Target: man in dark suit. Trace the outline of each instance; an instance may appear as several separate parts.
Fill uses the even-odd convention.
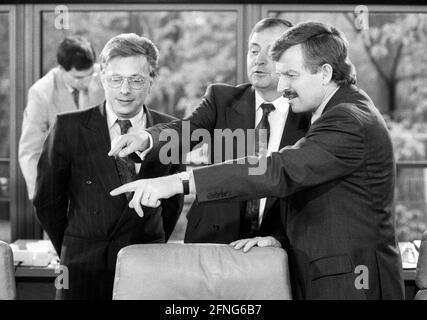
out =
[[[175,173],[180,169],[178,165],[164,165],[148,156],[142,164],[136,164],[128,159],[115,159],[108,156],[111,144],[122,133],[132,130],[141,130],[157,123],[170,122],[175,118],[147,108],[144,102],[150,91],[157,72],[158,50],[150,40],[133,34],[122,34],[111,39],[104,48],[100,56],[101,62],[101,78],[106,94],[106,101],[102,104],[86,110],[60,114],[45,143],[39,163],[34,204],[39,221],[47,232],[57,252],[61,258],[61,265],[68,267],[69,287],[58,290],[58,299],[111,299],[117,253],[122,248],[129,245],[139,243],[165,242],[174,228],[182,208],[182,196],[175,197],[165,202],[157,209],[145,208],[143,217],[139,217],[128,205],[128,194],[115,199],[108,194],[111,189],[136,178],[150,178]]]
[[[232,161],[193,170],[189,180],[190,191],[196,192],[199,202],[229,199],[244,200],[260,196],[280,197],[287,207],[282,207],[282,219],[286,229],[286,249],[288,253],[294,298],[302,299],[404,299],[401,260],[395,233],[395,218],[392,210],[395,175],[395,165],[392,143],[383,118],[368,96],[354,85],[356,81],[354,69],[347,55],[347,43],[342,33],[330,26],[321,23],[309,22],[300,24],[288,30],[273,46],[271,52],[280,76],[278,90],[284,92],[295,112],[312,111],[312,124],[305,137],[291,147],[286,147],[266,158],[261,156],[254,160],[267,162],[265,173],[258,175],[250,175],[250,158],[246,158],[243,164]],[[151,180],[141,180],[115,190],[112,194],[148,188],[152,195],[148,201],[142,195],[132,201],[153,206],[158,205],[157,201],[183,191],[185,185],[175,175]],[[243,240],[236,243],[236,248],[249,248],[264,241],[260,238],[253,240]]]
[[[262,105],[267,102],[272,104],[275,109],[269,113],[270,135],[268,147],[269,153],[293,144],[306,134],[310,118],[306,115],[298,115],[291,111],[287,101],[277,90],[278,78],[275,71],[275,64],[268,55],[268,50],[277,38],[281,36],[285,30],[291,27],[291,23],[285,20],[274,18],[268,18],[260,21],[255,25],[249,37],[247,56],[247,73],[250,83],[234,86],[222,84],[214,84],[209,86],[200,104],[193,113],[182,121],[176,121],[166,124],[157,125],[147,129],[153,140],[155,150],[159,150],[162,143],[159,138],[162,131],[171,129],[180,134],[180,143],[184,138],[190,141],[190,150],[199,144],[200,140],[191,141],[188,137],[182,135],[183,121],[188,121],[190,126],[190,134],[201,128],[207,130],[210,135],[210,163],[216,163],[251,154],[249,150],[245,150],[245,154],[237,154],[237,144],[233,144],[233,154],[215,153],[214,142],[214,131],[220,129],[243,130],[245,137],[248,129],[254,129],[261,121],[263,113]],[[192,243],[199,242],[222,243],[229,243],[236,240],[261,235],[272,236],[279,241],[284,241],[284,231],[279,214],[273,214],[280,211],[280,201],[273,197],[258,200],[255,208],[259,223],[251,228],[251,222],[247,212],[250,206],[246,201],[230,202],[200,203],[196,200],[193,204],[187,215],[188,222],[184,241]]]

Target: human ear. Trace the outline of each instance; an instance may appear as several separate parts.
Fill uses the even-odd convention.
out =
[[[322,84],[325,85],[329,83],[331,81],[333,73],[333,69],[331,65],[329,64],[325,64],[321,66],[322,80]]]

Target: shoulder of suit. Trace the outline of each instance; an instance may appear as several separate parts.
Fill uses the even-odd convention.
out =
[[[179,119],[171,115],[155,110],[147,107],[147,108],[150,113],[155,119],[156,120],[158,120],[158,122],[172,122],[170,121],[178,120]]]
[[[250,83],[246,83],[238,85],[237,86],[228,84],[220,83],[216,83],[214,84],[210,84],[208,87],[207,91],[211,90],[215,91],[228,92],[240,92],[245,91],[249,89],[251,89],[252,85]]]
[[[332,108],[325,112],[325,119],[329,119],[343,124],[346,123],[352,123],[363,127],[377,123],[377,121],[380,116],[380,114],[373,104],[356,102],[352,102],[342,102],[335,104]]]
[[[30,87],[30,91],[36,92],[39,94],[46,96],[46,98],[50,96],[55,86],[55,82],[58,81],[59,77],[59,69],[60,68],[56,67],[47,72],[44,76],[39,79]]]
[[[85,121],[89,116],[95,112],[100,112],[99,110],[100,106],[95,106],[88,108],[79,110],[75,110],[58,113],[58,118],[59,118],[63,121],[69,122],[68,121],[72,122],[81,121]]]
[[[218,106],[224,105],[228,105],[232,104],[236,101],[241,99],[244,97],[249,98],[254,92],[250,83],[241,84],[236,86],[225,84],[211,84],[208,88],[206,92],[205,97],[209,97],[215,101],[220,102]]]

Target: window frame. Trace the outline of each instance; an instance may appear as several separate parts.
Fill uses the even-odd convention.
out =
[[[10,5],[0,5],[0,13],[7,13],[8,17],[9,57],[9,81],[10,85],[9,90],[9,137],[10,141],[9,146],[9,158],[1,158],[1,163],[9,163],[9,194],[8,198],[9,206],[9,219],[11,227],[11,239],[13,240],[16,234],[18,204],[17,193],[17,169],[18,171],[17,145],[15,142],[17,139],[17,123],[16,119],[17,113],[17,103],[16,98],[18,73],[17,66],[17,39],[16,35],[17,25],[17,17],[16,6]]]
[[[41,72],[42,60],[42,12],[54,10],[57,5],[63,5],[63,3],[41,4],[26,3],[13,5],[0,5],[0,11],[9,13],[10,84],[10,154],[9,158],[10,186],[10,208],[11,236],[13,241],[19,238],[32,239],[42,238],[41,229],[33,212],[32,206],[28,199],[24,180],[18,164],[18,146],[21,129],[23,113],[26,105],[28,90],[33,83],[42,76]],[[236,40],[236,79],[237,83],[247,82],[246,71],[246,55],[247,41],[250,31],[254,24],[262,18],[267,17],[270,11],[321,11],[325,12],[352,11],[358,5],[338,4],[257,4],[253,3],[227,4],[204,4],[178,3],[163,1],[159,4],[141,3],[124,4],[119,1],[95,4],[68,4],[69,10],[88,11],[131,11],[135,10],[154,11],[164,10],[173,11],[235,11],[237,15]],[[368,5],[369,11],[391,12],[395,11],[404,12],[427,12],[427,5],[389,5],[385,6],[375,5]],[[397,169],[410,167],[427,168],[427,161],[421,161],[413,162],[397,162]],[[23,93],[17,96],[17,92]]]

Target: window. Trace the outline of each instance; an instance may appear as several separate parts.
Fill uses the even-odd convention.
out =
[[[79,34],[91,40],[98,55],[107,41],[117,34],[133,32],[151,39],[160,51],[159,75],[154,84],[153,90],[145,103],[149,107],[181,118],[191,113],[198,105],[208,85],[217,82],[236,84],[239,77],[239,61],[244,58],[243,49],[237,54],[238,47],[243,48],[243,34],[237,32],[242,21],[239,6],[203,6],[169,6],[135,6],[132,10],[128,6],[116,7],[112,11],[110,6],[97,5],[95,11],[89,6],[70,6],[68,20],[70,29],[56,29],[55,24],[56,13],[51,9],[41,9],[42,42],[40,47],[42,65],[40,69],[43,75],[57,64],[55,55],[59,42],[68,34]],[[194,199],[187,195],[183,212],[170,240],[183,240],[186,222],[186,213]],[[190,153],[186,159],[189,164],[206,160],[206,148],[200,148]]]
[[[77,11],[71,10],[69,16],[69,30],[55,28],[55,13],[51,11],[42,11],[43,38],[42,49],[43,75],[56,64],[56,50],[59,43],[65,36],[72,33],[86,36],[93,44],[98,55],[109,39],[118,34],[132,32],[145,36],[153,41],[160,50],[159,76],[151,93],[147,105],[155,109],[180,117],[190,113],[198,104],[205,91],[208,84],[216,82],[236,83],[237,67],[236,47],[237,41],[237,22],[238,15],[236,11],[226,11],[152,10],[137,9],[130,11],[121,10],[111,11],[103,11],[101,5],[99,11]]]
[[[145,35],[154,41],[160,50],[160,75],[147,106],[181,117],[191,112],[198,104],[208,84],[214,82],[245,83],[245,62],[246,40],[253,25],[260,17],[280,16],[294,23],[309,19],[319,20],[335,25],[344,32],[351,43],[350,56],[357,69],[359,85],[370,95],[387,120],[393,137],[398,165],[395,207],[398,225],[399,241],[417,239],[427,227],[427,188],[426,184],[427,156],[427,98],[427,66],[425,53],[427,44],[427,6],[386,6],[308,5],[210,4],[175,3],[153,4],[73,4],[67,5],[69,12],[69,29],[55,28],[55,4],[0,5],[0,114],[0,240],[40,237],[41,232],[27,197],[24,181],[20,173],[17,157],[18,143],[28,88],[55,64],[56,47],[65,34],[76,33],[86,36],[93,42],[98,53],[109,38],[121,32],[134,32]],[[362,21],[356,19],[355,12],[362,13]],[[367,13],[367,21],[363,21],[363,13]]]
[[[424,54],[427,50],[427,8],[404,10],[398,7],[378,8],[373,6],[331,7],[293,7],[285,8],[272,6],[264,9],[267,15],[281,17],[295,23],[308,20],[320,21],[334,25],[345,34],[350,44],[350,58],[356,68],[358,85],[368,93],[387,121],[393,140],[397,165],[395,208],[397,220],[397,232],[399,241],[410,241],[421,238],[422,231],[427,230],[427,106],[427,58]]]
[[[10,165],[10,128],[9,124],[10,114],[10,98],[9,94],[10,90],[10,86],[9,35],[9,13],[0,11],[0,43],[3,43],[0,47],[0,240],[6,241],[10,241],[11,237],[10,212]]]

